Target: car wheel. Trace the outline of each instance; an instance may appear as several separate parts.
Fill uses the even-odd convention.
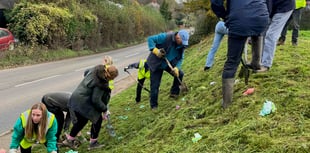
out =
[[[9,49],[10,50],[14,50],[14,43],[13,43],[9,44],[8,50]]]

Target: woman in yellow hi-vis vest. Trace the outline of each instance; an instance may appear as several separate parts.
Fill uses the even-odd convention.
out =
[[[30,109],[22,113],[15,123],[12,136],[12,140],[10,145],[10,149],[9,153],[16,153],[19,146],[22,153],[31,153],[31,149],[32,145],[38,143],[45,144],[48,153],[57,153],[57,143],[56,139],[57,127],[57,122],[55,117],[53,113],[48,112],[46,106],[42,103],[38,103],[33,105]]]
[[[141,100],[141,93],[145,79],[150,79],[150,73],[149,68],[147,64],[145,59],[144,59],[140,60],[140,62],[134,63],[133,63],[124,68],[124,71],[127,72],[129,72],[126,70],[134,68],[138,69],[138,82],[136,90],[136,97],[135,99],[138,104]],[[145,88],[149,93],[150,91]]]

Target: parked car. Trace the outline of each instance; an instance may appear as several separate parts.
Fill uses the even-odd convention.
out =
[[[14,48],[14,47],[16,40],[13,35],[9,30],[4,28],[0,28],[0,51],[7,50],[7,49],[9,50],[13,50]]]

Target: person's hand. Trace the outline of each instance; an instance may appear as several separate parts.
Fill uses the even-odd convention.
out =
[[[159,58],[160,58],[164,57],[166,53],[164,49],[162,49],[154,48],[152,51],[153,55],[154,54]]]
[[[128,72],[126,71],[130,68],[128,66],[124,68],[124,72]]]
[[[109,115],[111,114],[109,110],[108,110],[102,115],[103,119],[103,120],[107,120]]]
[[[179,69],[176,67],[174,67],[172,71],[175,77],[179,77]]]
[[[0,153],[6,153],[6,150],[4,149],[0,149]]]
[[[52,153],[57,153],[57,151],[51,151],[53,152],[49,152]]]
[[[10,148],[9,153],[17,153],[17,149],[11,149]]]

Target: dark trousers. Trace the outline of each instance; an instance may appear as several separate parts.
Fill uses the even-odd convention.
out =
[[[145,78],[141,78],[143,79],[138,79],[138,82],[136,90],[136,100],[135,98],[136,102],[140,102],[141,98],[141,94],[142,90],[145,80]]]
[[[70,136],[75,137],[76,137],[79,132],[84,128],[88,121],[88,119],[84,117],[79,113],[75,111],[75,115],[77,119],[77,122],[74,124],[73,125],[72,130],[71,128]],[[100,116],[96,123],[92,123],[91,128],[91,138],[94,139],[98,138],[99,133],[101,128],[101,125],[103,120],[101,116]]]
[[[234,78],[236,72],[240,63],[244,46],[246,41],[248,37],[246,36],[239,36],[231,34],[229,34],[228,37],[228,46],[227,57],[226,61],[224,65],[224,69],[222,74],[222,78],[225,79]]]
[[[172,75],[173,77],[173,75],[170,68],[168,68],[164,70],[163,69],[159,69],[154,71],[151,71],[150,77],[151,95],[150,100],[150,104],[151,108],[156,108],[158,105],[158,97],[160,84],[163,72],[164,71],[165,71]],[[180,83],[177,78],[178,77],[174,77],[174,80],[171,88],[170,91],[171,94],[176,94],[177,96],[180,92],[180,88],[179,87]],[[179,79],[182,81],[184,74],[182,70],[179,70]]]
[[[293,26],[292,33],[292,43],[297,43],[297,39],[298,39],[300,23],[302,11],[302,8],[298,8],[300,9],[295,9],[290,17],[286,23],[281,33],[281,35],[280,40],[284,41],[286,40],[286,36],[289,24],[292,22]]]

